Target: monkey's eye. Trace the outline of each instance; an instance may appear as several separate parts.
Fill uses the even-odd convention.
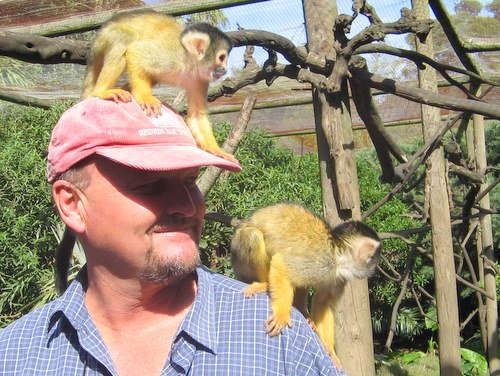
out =
[[[227,55],[225,54],[220,54],[219,57],[219,63],[221,63],[221,64],[225,62],[227,58]]]

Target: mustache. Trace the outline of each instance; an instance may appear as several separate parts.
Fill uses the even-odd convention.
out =
[[[199,225],[198,221],[194,220],[194,219],[182,216],[177,216],[173,215],[175,216],[171,216],[164,218],[160,218],[155,224],[151,226],[148,232],[151,233],[159,231],[168,231],[177,228],[194,227],[198,227]]]

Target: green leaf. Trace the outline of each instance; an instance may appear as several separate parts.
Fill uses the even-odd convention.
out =
[[[462,367],[462,370],[466,369],[471,370],[475,370],[482,374],[486,374],[488,366],[485,357],[478,353],[469,349],[465,348],[461,348],[460,351],[462,359],[464,363]]]
[[[414,351],[416,352],[412,352],[399,356],[397,359],[401,361],[406,364],[412,363],[412,362],[416,361],[416,360],[426,356],[426,355],[424,352],[420,351]]]

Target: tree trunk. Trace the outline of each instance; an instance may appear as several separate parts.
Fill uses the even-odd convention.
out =
[[[329,94],[317,88],[313,88],[313,99],[320,168],[324,214],[330,226],[349,219],[359,219],[361,215],[360,210],[359,191],[353,144],[352,122],[350,117],[349,98],[345,81],[339,93]],[[336,350],[345,371],[352,375],[367,376],[375,376],[373,343],[367,279],[355,281],[344,286],[343,296],[335,302],[335,326]],[[303,0],[308,40],[308,52],[322,55],[332,59],[335,57],[333,28],[337,14],[336,2],[328,0]]]
[[[477,242],[481,245],[480,256],[491,262],[482,262],[484,272],[483,276],[484,280],[484,287],[486,291],[493,299],[485,296],[486,304],[486,313],[487,345],[485,350],[489,361],[490,375],[500,375],[500,359],[498,335],[498,303],[496,293],[495,272],[492,266],[495,262],[492,231],[491,215],[486,215],[480,221],[480,233],[481,241]],[[484,118],[479,115],[473,115],[475,157],[476,171],[483,171],[487,166],[484,131]],[[490,203],[489,194],[486,194],[479,202],[480,207],[486,209],[490,209]],[[481,185],[479,195],[487,186],[487,182]]]
[[[429,203],[433,253],[438,325],[440,374],[450,376],[461,375],[460,350],[460,341],[457,290],[455,276],[455,265],[454,260],[449,201],[443,148],[439,146],[431,155],[426,164],[426,186],[427,198]],[[440,122],[440,110],[436,108],[422,105],[422,120],[424,139],[428,140],[439,130]],[[429,67],[418,71],[420,87],[437,92],[437,83],[435,71]],[[428,0],[413,0],[412,4],[417,18],[429,18]],[[433,58],[432,31],[425,43],[420,43],[416,37],[417,51]]]

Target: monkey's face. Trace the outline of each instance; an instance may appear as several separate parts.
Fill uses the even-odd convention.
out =
[[[342,280],[347,281],[356,278],[367,278],[373,273],[380,258],[381,248],[381,243],[377,240],[370,237],[361,236],[357,235],[350,238],[339,251],[337,261],[338,267],[337,271],[338,275]]]
[[[211,82],[215,81],[219,79],[227,73],[227,65],[229,52],[224,48],[205,55],[201,63],[201,69],[200,74],[205,81]]]
[[[228,54],[225,50],[221,50],[217,52],[213,72],[213,80],[217,80],[223,76],[227,73],[227,66]]]

